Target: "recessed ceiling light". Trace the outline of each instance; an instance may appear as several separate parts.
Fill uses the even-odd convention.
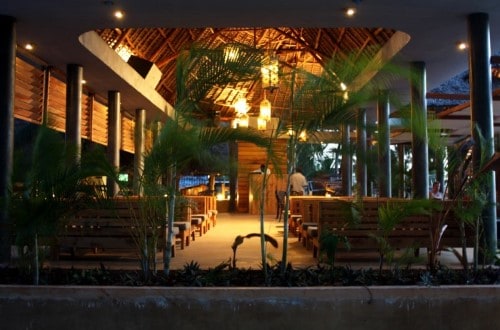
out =
[[[348,17],[353,17],[356,13],[356,8],[352,7],[350,7],[345,9],[345,15]]]
[[[33,43],[26,43],[24,47],[25,49],[30,51],[34,50],[34,46],[35,47]]]
[[[118,19],[123,19],[124,17],[124,12],[121,10],[116,10],[114,13],[114,17]]]
[[[468,48],[468,44],[466,42],[460,41],[461,42],[457,42],[456,47],[457,45],[457,49],[462,51],[467,49]]]

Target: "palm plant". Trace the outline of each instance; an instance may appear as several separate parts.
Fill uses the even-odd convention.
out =
[[[377,243],[379,255],[379,272],[382,272],[383,266],[386,261],[390,263],[394,258],[394,251],[388,238],[391,233],[401,221],[408,217],[416,215],[429,215],[434,203],[432,200],[419,200],[416,199],[403,202],[402,201],[394,202],[389,201],[378,209],[378,221],[379,231],[370,235]]]
[[[307,142],[321,143],[321,132],[337,129],[344,124],[354,122],[357,108],[378,98],[378,91],[387,87],[393,79],[408,76],[407,71],[398,66],[385,63],[379,63],[375,66],[371,61],[356,54],[349,58],[340,60],[332,59],[325,62],[322,71],[319,75],[297,67],[286,77],[291,94],[291,98],[288,112],[282,114],[283,125],[278,126],[283,130],[282,134],[289,134],[288,151],[288,174],[290,175],[296,166],[297,156],[297,145],[305,141],[303,132],[307,132]],[[375,72],[379,72],[377,78],[362,84],[358,83],[360,76],[368,67]],[[286,271],[288,233],[287,226],[285,226],[283,241],[282,272]],[[285,204],[285,214],[288,214],[289,205],[288,200]],[[287,181],[288,193],[290,185]]]
[[[487,150],[486,145],[492,141],[486,141],[476,127],[476,135],[479,139],[475,143],[480,145],[481,154],[478,161],[479,169],[476,173],[472,173],[472,156],[470,152],[472,145],[470,141],[466,141],[455,148],[449,148],[448,164],[449,182],[452,182],[452,187],[448,191],[448,197],[452,202],[446,204],[437,222],[442,235],[446,235],[446,224],[444,223],[449,213],[452,213],[458,218],[462,239],[461,253],[454,249],[451,250],[460,261],[466,271],[468,266],[466,247],[466,231],[467,227],[472,228],[475,236],[473,259],[473,266],[475,270],[478,268],[481,232],[481,219],[483,211],[488,204],[488,194],[486,181],[489,179],[490,172],[483,169],[488,160],[484,151]],[[438,244],[436,250],[441,248]]]
[[[18,154],[15,161],[25,163],[18,173],[14,173],[14,181],[20,183],[20,190],[12,192],[10,203],[10,215],[15,224],[16,244],[22,252],[26,246],[31,261],[31,268],[34,272],[34,283],[38,285],[41,262],[39,254],[41,242],[56,247],[57,243],[57,234],[64,224],[64,219],[80,208],[96,200],[97,192],[93,187],[86,184],[85,179],[94,176],[107,176],[110,181],[117,178],[115,171],[106,159],[105,154],[100,150],[88,151],[76,162],[76,147],[65,143],[63,136],[45,126],[40,126],[31,152]]]
[[[144,180],[146,194],[161,191],[167,195],[167,220],[165,224],[166,240],[163,259],[164,267],[164,273],[168,274],[170,270],[171,246],[173,223],[175,214],[176,196],[178,192],[176,181],[177,177],[193,160],[201,164],[208,164],[220,162],[210,151],[213,146],[233,141],[248,141],[265,148],[269,145],[269,139],[256,130],[243,128],[209,127],[198,119],[201,109],[199,104],[206,96],[210,89],[217,85],[224,85],[245,80],[257,80],[261,61],[261,55],[253,50],[241,51],[237,59],[232,62],[225,62],[222,49],[211,50],[199,48],[193,48],[179,55],[177,66],[177,98],[174,117],[165,122],[158,138],[151,149],[145,157]],[[158,184],[161,180],[164,184]]]

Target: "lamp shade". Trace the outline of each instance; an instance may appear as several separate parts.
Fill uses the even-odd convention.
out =
[[[279,78],[279,73],[278,75],[279,68],[279,64],[278,60],[276,56],[266,56],[262,62],[261,71],[262,84],[262,88],[272,90],[278,88]]]
[[[261,101],[260,106],[260,111],[259,118],[264,119],[262,120],[269,121],[271,118],[271,105],[270,101],[265,98]]]

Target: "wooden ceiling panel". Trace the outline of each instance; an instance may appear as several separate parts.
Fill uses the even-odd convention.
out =
[[[193,29],[179,28],[106,29],[97,31],[104,40],[113,48],[127,47],[133,54],[155,63],[162,73],[162,77],[156,89],[170,104],[175,104],[175,74],[176,60],[180,50],[189,49],[195,42],[199,47],[215,48],[228,43],[240,43],[259,49],[273,52],[279,56],[280,70],[285,75],[293,67],[299,67],[317,74],[321,73],[323,64],[331,58],[341,60],[351,59],[353,55],[373,57],[377,52],[396,31],[379,28],[374,29],[354,28],[288,28],[284,27],[266,28],[251,28],[199,28]],[[234,93],[227,92],[234,86],[227,86],[228,90],[214,91],[202,105],[208,116],[213,116],[214,111],[220,112],[222,118],[231,119],[234,115],[234,110],[231,105],[234,101]],[[291,97],[284,86],[266,96],[272,101],[273,111],[281,112],[288,111]],[[246,95],[253,112],[258,112],[258,106],[263,97],[260,82],[246,83],[238,88],[246,89]]]

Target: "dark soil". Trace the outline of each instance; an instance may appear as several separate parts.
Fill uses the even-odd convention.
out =
[[[333,270],[328,267],[313,267],[302,269],[288,268],[283,276],[280,271],[279,265],[269,267],[267,281],[262,270],[252,269],[230,269],[226,263],[212,269],[204,270],[200,269],[197,263],[193,262],[185,265],[184,269],[171,271],[168,277],[161,272],[149,273],[147,277],[141,271],[121,270],[110,270],[103,267],[96,269],[68,269],[54,268],[41,270],[39,285],[88,285],[123,286],[169,286],[232,287],[239,286],[252,287],[267,286],[290,287],[317,286],[366,286],[389,285],[415,285],[426,286],[449,285],[477,285],[500,284],[500,269],[490,267],[475,271],[468,271],[446,268],[442,267],[434,271],[410,269],[396,269],[380,271],[373,269],[359,269],[355,270],[348,267],[337,267]],[[30,285],[34,283],[34,275],[26,270],[15,268],[0,269],[0,284]]]

